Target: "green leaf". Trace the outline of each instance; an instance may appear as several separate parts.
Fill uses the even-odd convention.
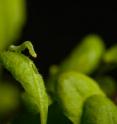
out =
[[[25,15],[25,0],[0,0],[0,50],[3,50],[9,46],[12,42],[18,38],[21,31],[22,27],[24,24],[26,18]]]
[[[111,77],[109,76],[103,76],[105,77],[101,77],[97,79],[97,81],[100,87],[105,93],[107,96],[112,97],[116,92],[117,88],[115,80]]]
[[[46,87],[48,92],[51,96],[53,99],[54,96],[53,95],[55,91],[55,88],[57,80],[59,70],[58,66],[54,65],[53,64],[50,68],[49,73],[49,80],[48,78]]]
[[[17,81],[21,83],[25,90],[25,91],[29,97],[33,100],[34,104],[36,103],[38,107],[38,111],[40,112],[41,119],[41,123],[44,124],[46,124],[48,109],[48,99],[46,91],[43,80],[42,76],[39,73],[36,67],[32,61],[27,57],[19,52],[20,51],[16,52],[19,48],[20,50],[22,46],[22,44],[20,48],[19,46],[17,50],[13,48],[12,52],[11,50],[10,52],[11,48],[7,51],[0,53],[0,61],[7,70],[10,71],[13,76]],[[28,42],[27,42],[27,44],[31,44]],[[33,50],[32,47],[31,49]],[[29,45],[25,45],[27,46]],[[13,51],[14,50],[16,51]]]
[[[16,87],[13,86],[8,84],[8,83],[3,82],[3,83],[2,85],[2,81],[0,81],[0,117],[5,115],[12,111],[13,110],[14,110],[18,107],[19,103],[18,97],[19,93],[16,88]]]
[[[116,105],[113,104],[115,103],[113,103],[107,98],[103,96],[99,95],[96,95],[89,97],[86,101],[84,105],[84,107],[82,117],[81,124],[117,124],[117,109]]]
[[[53,95],[56,90],[55,87],[57,82],[57,78],[62,72],[69,71],[74,71],[81,72],[87,74],[91,74],[99,65],[101,61],[103,54],[105,50],[105,48],[104,44],[102,40],[99,36],[95,35],[87,35],[81,42],[81,44],[78,44],[74,50],[71,53],[60,65],[61,66],[52,66],[50,69],[50,73],[47,85],[47,89],[49,93],[50,93],[53,98],[53,99],[57,99]]]
[[[82,113],[83,105],[86,99],[91,96],[97,94],[99,94],[104,96],[104,94],[99,87],[95,81],[88,77],[83,74],[82,74],[75,72],[69,72],[71,71],[63,73],[59,76],[57,85],[56,86],[56,92],[55,94],[58,98],[59,105],[61,106],[66,116],[75,124],[80,124],[80,121]]]
[[[107,51],[104,56],[104,62],[109,63],[117,63],[117,44],[116,44],[109,49]]]
[[[99,64],[105,49],[105,48],[104,44],[102,40],[99,36],[95,35],[88,35],[88,36],[84,38],[81,42],[81,44],[78,44],[78,45],[64,61],[61,65],[60,68],[63,71],[68,70],[72,70],[80,72],[87,74],[89,74],[93,72],[98,66]]]

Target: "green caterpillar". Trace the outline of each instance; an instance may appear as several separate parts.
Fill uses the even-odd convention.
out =
[[[27,57],[21,53],[19,52],[21,51],[27,47],[28,48],[31,55],[35,57],[36,57],[36,53],[34,51],[32,44],[28,41],[17,47],[13,46],[12,45],[8,51],[4,51],[1,53],[0,54],[0,61],[5,68],[9,71],[10,71],[13,76],[17,81],[21,83],[24,88],[26,93],[31,100],[32,98],[32,102],[37,106],[39,113],[40,111],[41,120],[41,124],[46,124],[48,109],[48,99],[42,76],[39,74],[37,69],[33,62]]]
[[[117,117],[116,119],[117,112],[117,108],[106,96],[100,88],[96,82],[89,77],[82,73],[90,74],[94,69],[95,69],[98,64],[101,57],[102,56],[103,46],[101,46],[102,50],[100,53],[100,51],[96,52],[98,56],[99,57],[94,57],[93,61],[91,61],[90,65],[89,62],[86,69],[81,70],[77,70],[77,66],[73,63],[75,62],[75,58],[74,57],[73,62],[71,58],[65,66],[64,64],[58,67],[54,65],[51,69],[51,73],[52,79],[49,81],[54,81],[47,85],[49,86],[49,87],[52,92],[52,94],[59,105],[63,111],[64,114],[70,119],[73,124],[117,124]],[[47,122],[47,116],[48,112],[49,100],[50,100],[47,94],[42,76],[39,73],[36,67],[32,61],[27,57],[20,52],[26,48],[28,48],[29,52],[33,57],[37,56],[35,52],[31,43],[31,42],[27,41],[22,44],[18,46],[11,45],[7,51],[4,51],[0,53],[0,61],[3,66],[9,71],[10,71],[13,76],[17,81],[21,83],[25,90],[23,97],[26,101],[27,102],[29,102],[30,106],[34,107],[33,110],[40,112],[41,124],[46,124]],[[86,58],[86,53],[91,53],[90,49],[87,48],[88,43],[90,42],[86,40],[87,41],[85,45],[81,45],[81,52],[85,47],[87,50],[80,56],[83,56],[81,60],[89,59],[90,54],[87,54]],[[72,63],[73,65],[74,68],[71,68]],[[92,69],[87,69],[89,64],[89,67]],[[91,63],[93,62],[95,63],[91,65]],[[75,53],[73,56],[76,57]],[[95,40],[92,40],[92,44],[93,42]],[[90,51],[90,52],[87,52],[88,50]],[[68,65],[68,70],[67,68]]]

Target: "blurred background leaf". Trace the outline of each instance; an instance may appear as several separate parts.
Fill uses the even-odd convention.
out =
[[[99,77],[97,80],[97,82],[101,88],[105,93],[107,96],[111,98],[116,92],[117,90],[117,86],[116,82],[112,77],[108,76],[101,76],[103,77]]]
[[[26,18],[25,13],[25,0],[0,0],[0,50],[3,50],[9,46],[7,45],[9,45],[19,37]]]
[[[19,96],[17,88],[12,85],[11,85],[7,83],[0,83],[0,117],[4,116],[10,112],[11,112],[17,108],[19,104],[19,100],[18,97],[19,99],[18,94]]]
[[[1,52],[6,49],[7,49],[8,46],[17,40],[20,36],[22,32],[22,30],[26,20],[26,7],[25,0],[0,0],[0,52]],[[1,121],[5,116],[6,118],[8,114],[12,115],[13,111],[15,111],[19,105],[19,91],[15,86],[14,88],[13,82],[10,81],[5,70],[5,74],[2,67],[2,66],[0,65],[0,123],[4,123]],[[6,120],[7,122],[7,119]]]

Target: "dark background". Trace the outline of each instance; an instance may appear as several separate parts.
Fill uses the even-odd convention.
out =
[[[82,38],[88,34],[97,34],[102,37],[107,47],[109,47],[113,44],[116,43],[117,35],[116,33],[117,29],[117,13],[114,8],[89,7],[89,8],[85,7],[81,7],[77,5],[64,6],[54,7],[39,5],[38,0],[36,1],[31,0],[27,0],[27,21],[25,27],[24,27],[22,35],[19,41],[24,42],[22,41],[28,40],[32,41],[34,45],[35,49],[38,54],[38,58],[35,61],[36,65],[40,70],[40,71],[43,75],[43,76],[47,77],[48,71],[49,66],[52,64],[59,64],[63,59],[74,47],[74,46],[78,44]]]

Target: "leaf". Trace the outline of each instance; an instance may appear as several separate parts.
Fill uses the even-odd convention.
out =
[[[18,38],[20,33],[21,33],[22,26],[24,25],[25,19],[26,18],[25,15],[25,0],[0,0],[0,50],[3,50],[7,48],[12,42]]]
[[[65,72],[58,77],[58,81],[56,87],[56,92],[55,94],[58,98],[59,105],[61,106],[65,115],[75,124],[80,124],[80,121],[82,113],[83,106],[86,99],[91,96],[97,94],[103,95],[104,97],[104,94],[99,87],[95,81],[88,77],[83,74],[75,72],[69,71],[70,72]]]
[[[12,85],[7,84],[9,83],[3,82],[3,85],[1,81],[0,80],[0,119],[2,115],[3,116],[7,114],[13,110],[14,110],[18,107],[19,103],[18,97],[19,93],[16,88],[17,87],[15,87]]]
[[[117,63],[117,44],[115,44],[115,45],[111,47],[111,48],[107,50],[104,56],[104,62],[109,63]]]
[[[81,44],[78,44],[78,45],[62,63],[58,66],[52,66],[50,69],[50,73],[47,85],[47,89],[48,91],[51,95],[53,99],[56,99],[56,97],[54,97],[54,92],[56,92],[56,89],[55,89],[57,81],[57,76],[58,78],[60,74],[66,71],[72,71],[81,72],[86,74],[90,74],[98,67],[100,63],[105,50],[105,48],[104,44],[102,40],[99,36],[95,35],[87,35],[81,42]]]
[[[46,124],[48,109],[48,99],[46,91],[43,80],[42,76],[39,74],[37,69],[33,62],[27,57],[19,52],[19,49],[23,50],[22,49],[23,45],[22,45],[19,47],[12,47],[13,49],[11,52],[11,47],[9,51],[5,51],[1,53],[0,54],[0,60],[4,67],[9,71],[10,71],[13,76],[17,81],[21,83],[25,90],[25,91],[29,97],[33,100],[34,104],[36,103],[38,107],[38,111],[40,112],[41,119],[41,123],[44,124]],[[28,48],[31,48],[33,51],[33,48],[27,46],[31,44],[28,41],[27,44],[28,45],[24,44]],[[31,51],[30,49],[29,51]],[[17,50],[18,52],[16,52]]]
[[[81,124],[117,124],[117,109],[116,105],[113,104],[115,103],[113,103],[107,98],[103,96],[99,95],[94,95],[90,97],[86,100],[86,101],[84,105],[84,107],[82,117]]]
[[[104,44],[102,40],[99,36],[95,35],[88,35],[88,36],[84,38],[81,42],[82,43],[77,45],[79,46],[76,46],[76,47],[66,59],[61,64],[60,68],[62,71],[71,70],[84,73],[86,74],[90,74],[98,67],[103,54],[105,50],[105,48]]]
[[[112,97],[116,92],[117,88],[115,80],[111,77],[109,76],[105,76],[103,77],[99,77],[97,80],[98,83],[100,87],[105,93],[107,96]]]
[[[51,96],[53,99],[54,96],[53,95],[55,91],[56,81],[57,83],[56,79],[57,80],[59,70],[58,66],[54,65],[53,64],[50,68],[49,73],[49,80],[48,78],[46,87],[48,92]]]

